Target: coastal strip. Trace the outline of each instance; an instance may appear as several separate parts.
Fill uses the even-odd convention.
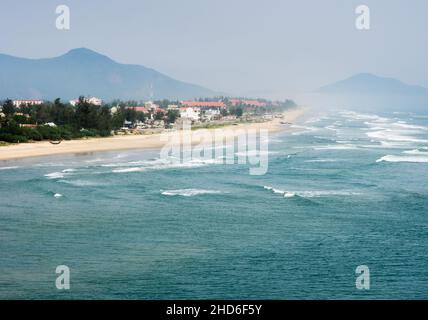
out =
[[[30,143],[14,144],[0,147],[0,161],[26,158],[33,157],[48,156],[66,154],[73,154],[134,149],[155,149],[160,148],[166,143],[160,139],[161,134],[151,134],[149,135],[127,135],[99,138],[94,138],[64,141],[59,144],[55,145],[47,141]],[[225,126],[224,129],[232,129],[237,132],[241,131],[236,129],[257,129],[267,129],[271,133],[290,130],[290,125],[305,113],[306,109],[301,107],[297,107],[284,112],[281,118],[275,118],[269,121],[257,123],[242,123],[237,125]],[[216,129],[206,129],[210,131]],[[177,135],[180,132],[176,131]]]

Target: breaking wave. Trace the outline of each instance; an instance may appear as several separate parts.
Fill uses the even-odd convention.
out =
[[[282,194],[284,198],[291,198],[296,196],[306,198],[322,197],[335,196],[345,196],[358,195],[361,193],[350,191],[328,190],[322,190],[300,191],[287,191],[279,189],[269,186],[264,186],[263,188],[277,194]]]
[[[167,196],[177,196],[190,197],[199,195],[212,194],[220,194],[223,192],[215,190],[198,189],[194,189],[190,188],[191,189],[186,189],[168,190],[162,191],[161,189],[162,193],[160,194]]]
[[[7,167],[0,167],[0,170],[10,170],[20,168],[17,166],[11,166]]]
[[[51,173],[45,174],[44,176],[49,179],[57,179],[64,178],[66,174],[67,173],[61,172],[53,172]]]
[[[97,182],[85,180],[58,180],[58,182],[70,185],[77,187],[85,187],[98,186],[102,186],[103,184]]]
[[[376,160],[376,162],[401,162],[420,163],[428,163],[428,156],[410,156],[392,155],[386,155]]]

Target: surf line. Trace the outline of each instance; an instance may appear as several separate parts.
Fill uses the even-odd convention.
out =
[[[191,162],[202,163],[225,164],[229,165],[236,164],[246,164],[250,165],[249,171],[250,175],[264,175],[268,169],[268,154],[269,135],[267,129],[221,129],[209,130],[203,129],[192,132],[190,123],[183,123],[183,129],[177,133],[163,133],[160,138],[165,144],[160,152],[160,159],[172,161],[171,159],[177,163],[186,163]]]

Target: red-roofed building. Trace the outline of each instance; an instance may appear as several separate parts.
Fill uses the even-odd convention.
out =
[[[150,111],[144,106],[137,106],[133,107],[127,107],[127,109],[132,109],[139,112],[147,113]]]
[[[130,106],[125,108],[130,109],[132,109],[138,112],[148,113],[150,112],[159,113],[163,113],[167,112],[163,109],[159,107],[155,107],[154,109],[150,109],[144,106]]]
[[[98,106],[101,106],[103,102],[102,99],[95,97],[84,97],[84,101],[91,104]],[[74,100],[70,100],[69,102],[72,106],[76,106],[79,102],[79,99],[72,99]]]
[[[221,101],[181,101],[181,105],[185,107],[191,107],[210,108],[224,108],[227,106]]]

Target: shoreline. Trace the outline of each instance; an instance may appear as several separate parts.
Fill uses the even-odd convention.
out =
[[[80,140],[76,140],[62,141],[61,144],[54,145],[47,141],[9,145],[0,147],[0,161],[11,161],[26,158],[71,154],[87,153],[92,152],[101,152],[122,150],[143,149],[153,149],[160,148],[165,145],[165,141],[161,141],[161,137],[162,133],[147,135],[133,135],[117,136],[102,138],[95,138]],[[275,118],[269,121],[257,123],[244,123],[236,125],[223,126],[221,129],[229,130],[256,129],[256,130],[265,129],[269,130],[269,134],[284,131],[290,131],[290,125],[305,114],[307,108],[303,107],[300,107],[283,112],[283,118]],[[205,130],[212,131],[218,129],[202,129],[197,130]],[[281,124],[281,122],[286,122],[291,124]],[[175,134],[179,134],[178,130]]]

